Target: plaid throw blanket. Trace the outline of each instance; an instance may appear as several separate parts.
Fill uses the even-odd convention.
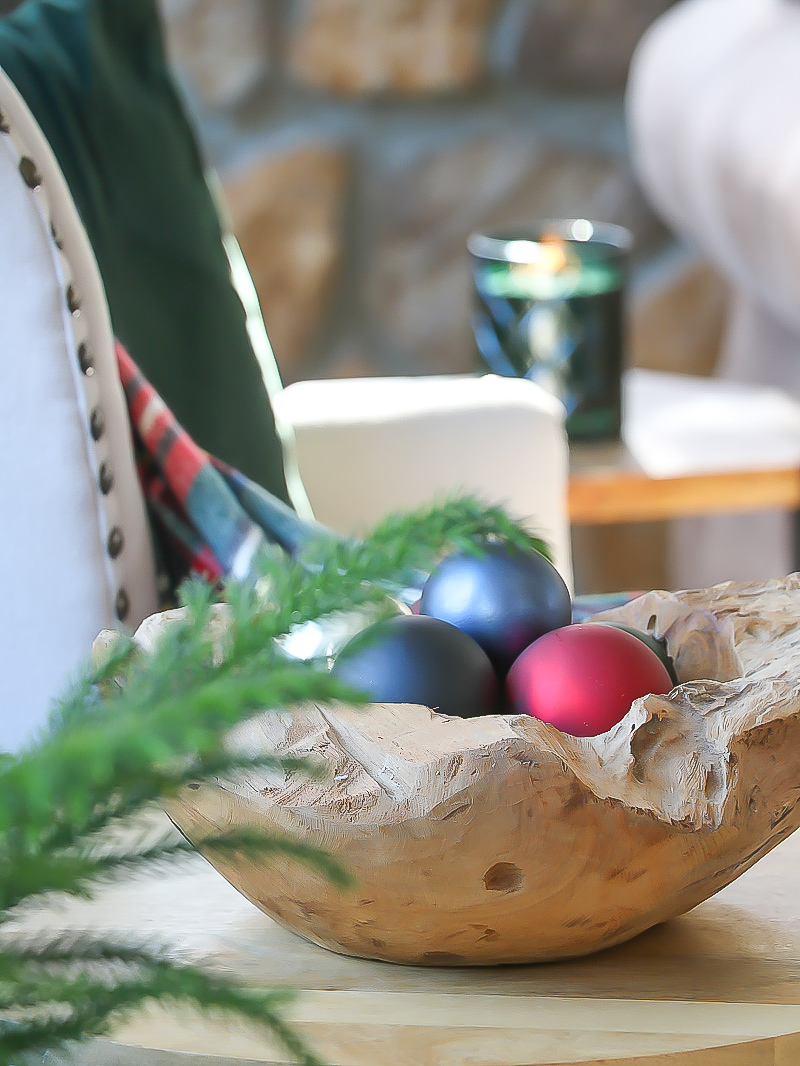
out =
[[[189,573],[199,574],[213,583],[229,576],[246,581],[253,577],[255,556],[268,543],[277,544],[293,555],[305,542],[325,529],[300,518],[290,507],[239,472],[201,449],[184,429],[120,343],[116,344],[116,355],[131,422],[140,483],[157,532],[162,558],[172,590]]]
[[[256,554],[267,543],[277,544],[289,553],[294,555],[310,537],[326,532],[323,527],[300,518],[290,507],[236,470],[203,451],[186,432],[121,344],[117,344],[117,361],[131,421],[140,482],[156,529],[169,577],[170,594],[188,573],[199,574],[213,583],[229,576],[244,580],[252,579]],[[578,622],[596,613],[626,602],[639,593],[618,593],[574,598],[573,619]]]

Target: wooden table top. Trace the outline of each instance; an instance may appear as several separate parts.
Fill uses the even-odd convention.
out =
[[[37,927],[87,926],[107,932],[129,931],[176,944],[192,958],[202,957],[249,986],[289,985],[302,990],[290,1017],[327,1062],[341,1066],[524,1066],[602,1062],[606,1066],[794,1066],[800,1059],[800,836],[796,833],[735,882],[689,914],[662,925],[617,948],[576,961],[533,966],[462,969],[426,969],[348,958],[304,942],[258,911],[197,856],[174,871],[106,887],[93,903],[73,902],[35,921]],[[229,1024],[158,1009],[131,1019],[115,1031],[115,1042],[95,1041],[70,1055],[47,1057],[52,1066],[238,1066],[283,1062],[283,1055],[259,1033]]]
[[[711,513],[753,511],[772,508],[786,510],[800,510],[800,469],[787,468],[699,474],[659,479],[648,477],[623,443],[573,444],[570,450],[570,471],[568,505],[570,521],[579,526],[657,520]]]

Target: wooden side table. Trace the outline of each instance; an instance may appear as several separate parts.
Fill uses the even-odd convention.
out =
[[[570,470],[568,508],[571,523],[578,525],[595,525],[668,519],[714,513],[754,511],[771,508],[798,511],[800,507],[800,469],[795,467],[718,473],[706,473],[659,479],[648,477],[623,443],[573,445],[570,451]]]
[[[698,515],[777,509],[797,511],[800,507],[800,404],[781,391],[721,379],[634,369],[626,371],[623,381],[623,439],[631,442],[632,451],[623,443],[572,444],[570,451],[569,515],[572,525],[592,525],[672,519]]]
[[[191,957],[202,957],[249,986],[289,985],[301,990],[291,1017],[326,1062],[342,1066],[531,1066],[586,1063],[615,1066],[792,1066],[800,1060],[800,833],[786,840],[733,884],[685,916],[666,923],[617,948],[574,961],[541,965],[461,969],[425,969],[347,958],[304,942],[258,911],[197,856],[175,871],[106,887],[94,903],[76,902],[34,922],[34,926],[90,926],[97,931],[127,931],[175,943]],[[47,1055],[48,1066],[250,1066],[285,1063],[285,1056],[258,1032],[209,1018],[154,1009],[117,1027],[114,1041],[98,1040],[69,1052]]]

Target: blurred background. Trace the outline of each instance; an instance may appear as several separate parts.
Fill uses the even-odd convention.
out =
[[[649,25],[671,5],[671,0],[160,0],[170,56],[207,157],[220,176],[222,199],[253,276],[284,385],[306,378],[468,372],[480,366],[469,324],[471,281],[465,243],[471,230],[524,226],[546,217],[585,217],[624,224],[635,238],[627,305],[627,365],[704,375],[714,371],[728,293],[710,265],[675,239],[647,204],[630,169],[622,103],[631,53]],[[573,549],[576,587],[585,592],[672,586],[664,523],[575,529]],[[0,0],[0,11],[18,6],[11,0]]]
[[[210,161],[219,171],[230,220],[251,269],[284,383],[312,377],[463,372],[475,369],[477,357],[469,326],[470,278],[464,243],[471,230],[524,225],[538,218],[581,216],[624,224],[636,239],[628,299],[628,364],[698,374],[712,373],[724,314],[726,288],[707,263],[677,243],[646,203],[630,170],[623,117],[623,96],[631,53],[650,23],[670,6],[670,0],[353,0],[161,0],[171,56]],[[670,586],[663,523],[575,529],[573,546],[577,585],[582,591]]]
[[[670,6],[669,0],[347,0],[161,0],[170,51],[209,157],[221,176],[229,215],[254,277],[284,384],[309,377],[470,371],[477,362],[469,325],[470,283],[464,242],[471,230],[525,224],[537,218],[582,216],[621,223],[633,230],[636,242],[631,289],[631,363],[698,373],[710,372],[717,348],[725,290],[709,268],[677,246],[644,201],[628,163],[621,101],[631,52],[650,22]]]

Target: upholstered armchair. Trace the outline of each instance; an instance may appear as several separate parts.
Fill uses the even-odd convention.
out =
[[[135,623],[157,607],[156,580],[150,532],[135,470],[124,400],[117,373],[106,301],[93,254],[62,174],[44,137],[9,79],[0,71],[0,493],[3,514],[0,536],[4,566],[4,608],[0,625],[0,747],[13,747],[44,718],[48,703],[84,659],[98,629]]]

